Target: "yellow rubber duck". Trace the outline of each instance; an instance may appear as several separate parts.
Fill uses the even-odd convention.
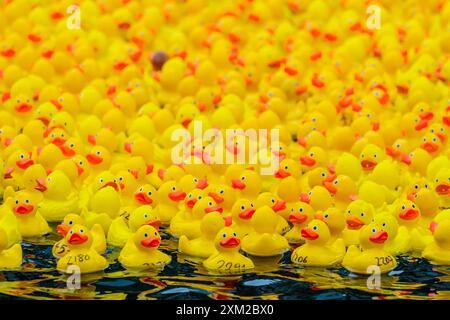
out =
[[[450,169],[443,167],[442,169],[438,171],[434,179],[434,187],[436,192],[439,196],[440,202],[440,207],[445,208],[446,208],[450,207]]]
[[[276,228],[278,217],[274,211],[269,206],[264,206],[256,210],[251,220],[253,231],[243,238],[242,243],[242,249],[246,252],[252,255],[265,257],[278,255],[288,250],[289,246],[287,240],[282,236],[276,232]]]
[[[7,203],[1,208],[0,217],[0,227],[2,227],[7,236],[7,248],[14,244],[20,242],[22,238],[19,227],[18,221],[14,214],[10,209]],[[10,201],[5,198],[4,197],[4,201],[8,203]],[[14,196],[14,192],[12,190],[10,195]],[[8,196],[6,194],[11,191],[6,191],[4,196]]]
[[[276,227],[277,232],[283,234],[290,229],[289,225],[284,217],[290,215],[287,212],[286,202],[269,192],[264,192],[259,194],[255,201],[255,208],[257,209],[266,206],[270,207],[278,216],[278,221]]]
[[[148,184],[143,184],[145,185],[138,186],[135,190],[133,196],[135,203],[136,206],[145,205],[150,205],[154,208],[156,205],[156,203],[154,199],[156,196],[156,190],[152,185]]]
[[[236,201],[233,206],[231,210],[231,215],[233,223],[233,228],[239,236],[239,237],[243,237],[248,234],[252,231],[251,219],[256,210],[254,206],[254,203],[247,199],[241,198]]]
[[[221,206],[224,210],[224,212],[230,212],[233,206],[236,201],[236,197],[237,193],[236,190],[227,185],[221,184],[212,184],[205,189],[205,192],[207,192],[208,196],[212,197],[217,204]]]
[[[113,220],[108,231],[107,238],[108,244],[118,247],[123,247],[131,236],[137,229],[143,225],[151,225],[158,230],[160,226],[161,222],[155,213],[152,207],[148,205],[144,205],[139,207],[132,211],[129,217],[120,216]]]
[[[56,230],[63,238],[59,241],[54,244],[52,248],[52,253],[56,258],[60,258],[69,252],[69,246],[65,238],[68,232],[72,226],[77,225],[84,225],[84,220],[79,215],[75,214],[67,214],[61,224],[57,226]],[[93,238],[92,248],[100,254],[104,253],[106,249],[106,243],[105,234],[102,227],[98,224],[94,224],[90,231],[91,231]]]
[[[231,187],[239,191],[240,196],[249,199],[255,199],[260,192],[262,188],[262,184],[260,176],[252,170],[244,170],[237,176],[231,180]]]
[[[372,266],[377,266],[380,273],[386,273],[394,269],[397,265],[396,258],[384,249],[384,242],[388,239],[389,235],[386,231],[382,231],[380,226],[373,222],[362,228],[359,237],[359,241],[361,249],[354,245],[350,246],[347,251],[341,264],[349,271],[360,274],[373,274]]]
[[[205,214],[216,212],[223,213],[223,208],[217,205],[212,198],[203,194],[199,194],[196,198],[189,198],[186,202],[188,206],[192,206],[191,212],[188,210],[186,210],[184,215],[180,215],[170,226],[170,229],[173,236],[180,236],[185,235],[188,239],[192,239],[197,238],[201,236],[201,229],[200,231],[201,222]]]
[[[302,202],[296,202],[289,205],[288,209],[289,215],[289,220],[293,225],[292,229],[289,230],[284,236],[290,244],[294,244],[301,243],[303,240],[301,236],[301,232],[302,228],[306,227],[311,220],[313,219],[314,215],[314,211],[312,207],[306,203]]]
[[[347,246],[354,245],[358,244],[358,238],[360,230],[364,225],[368,225],[372,220],[375,214],[375,210],[371,204],[366,202],[362,200],[355,200],[349,204],[346,210],[346,226],[342,233],[343,238]]]
[[[339,238],[342,238],[342,232],[346,225],[346,220],[345,211],[335,207],[331,207],[326,209],[326,210],[322,212],[320,211],[315,213],[314,218],[324,221],[327,225],[330,233],[330,242],[333,242]]]
[[[335,180],[331,181],[326,181],[323,183],[326,188],[333,196],[333,201],[336,207],[342,208],[346,208],[350,202],[357,199],[358,189],[356,184],[350,177],[343,175],[338,175]]]
[[[161,185],[157,192],[157,197],[158,203],[155,209],[159,218],[163,224],[168,224],[178,211],[178,203],[183,200],[186,196],[186,192],[180,190],[177,185],[176,181],[170,180]]]
[[[450,227],[450,219],[446,219],[441,221],[434,226],[433,241],[425,247],[422,253],[423,257],[430,260],[433,264],[442,265],[450,265],[450,248],[448,236],[448,232]]]
[[[119,256],[118,260],[124,267],[132,269],[151,269],[155,268],[158,269],[162,268],[171,261],[171,257],[164,253],[158,250],[159,246],[161,242],[161,238],[157,230],[153,227],[149,225],[144,225],[139,228],[132,236],[130,240],[122,250]]]
[[[214,240],[217,234],[224,226],[224,220],[222,216],[219,212],[213,212],[204,216],[200,222],[200,226],[201,236],[197,238],[190,240],[185,236],[183,235],[180,237],[178,246],[179,252],[184,253],[188,255],[196,257],[207,258],[216,252]]]
[[[22,248],[20,244],[16,243],[11,246],[9,246],[8,236],[6,232],[3,227],[0,227],[0,267],[2,270],[9,269],[15,269],[20,267],[22,263]]]
[[[307,193],[303,192],[300,196],[300,200],[309,204],[314,210],[318,211],[322,211],[332,206],[333,205],[333,201],[332,197],[326,188],[322,186],[315,186]]]
[[[19,227],[20,234],[24,237],[35,237],[47,234],[52,230],[39,212],[38,205],[42,198],[42,197],[39,193],[22,190],[22,191],[15,192],[13,196],[7,199],[8,205],[16,216]]]
[[[69,273],[73,272],[68,268],[72,265],[78,266],[80,273],[91,273],[104,270],[109,265],[105,258],[98,253],[92,246],[93,241],[93,237],[90,231],[85,227],[77,224],[72,226],[65,236],[65,239],[69,247],[69,252],[58,261],[56,267],[58,271],[65,273]]]
[[[73,189],[72,184],[68,177],[62,171],[56,170],[49,175],[46,180],[42,181],[38,180],[39,190],[43,192],[44,199],[39,204],[39,211],[44,218],[49,222],[60,221],[69,213],[73,213],[77,214],[80,213],[78,193]]]
[[[393,203],[392,208],[393,213],[397,220],[400,226],[404,226],[406,228],[411,240],[410,241],[410,251],[417,251],[421,252],[427,244],[429,244],[432,240],[432,236],[430,231],[426,227],[422,221],[421,213],[418,207],[411,201],[403,198],[397,200]]]
[[[203,266],[207,269],[211,271],[223,273],[240,273],[255,267],[252,260],[239,253],[240,245],[240,239],[231,227],[225,227],[218,232],[214,241],[217,252],[213,254],[203,262]]]
[[[344,242],[342,239],[338,239],[332,244],[329,243],[330,235],[327,224],[320,220],[315,219],[308,223],[308,226],[301,229],[301,235],[305,240],[305,244],[294,250],[291,256],[292,262],[306,266],[323,266],[321,267],[331,266],[339,263],[343,260],[346,250]]]
[[[406,227],[404,226],[400,226],[394,216],[388,212],[384,211],[375,215],[373,221],[379,225],[382,231],[386,231],[389,235],[388,239],[384,242],[384,249],[391,254],[395,256],[406,253],[411,251],[411,238]]]

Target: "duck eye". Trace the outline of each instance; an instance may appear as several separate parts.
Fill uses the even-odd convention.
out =
[[[237,235],[234,231],[233,236],[236,237],[237,237]]]
[[[241,208],[241,210],[245,210],[245,206],[243,205],[239,208]]]
[[[203,198],[200,194],[197,198],[199,200],[201,200]]]
[[[98,151],[95,153],[99,156],[102,154],[100,153],[102,152]]]
[[[245,178],[247,177],[243,176],[242,175],[241,180],[245,180]]]
[[[85,232],[84,229],[80,229],[79,232],[82,234]]]
[[[396,147],[399,148],[402,146],[398,143],[397,145],[396,143]]]
[[[223,233],[222,236],[224,238],[226,238],[227,234],[225,233]]]
[[[334,183],[336,186],[338,184],[338,180],[335,180]]]
[[[145,212],[143,216],[146,220],[148,218],[148,214],[146,213]]]
[[[213,203],[212,202],[208,202],[209,207],[210,206],[213,206]]]
[[[314,226],[311,228],[315,231],[319,230],[318,229],[318,226]]]
[[[314,152],[311,152],[310,155],[312,158],[314,156]]]
[[[143,190],[142,186],[141,189],[140,187],[138,191],[140,192],[144,191]]]
[[[386,227],[386,223],[383,223],[382,226],[384,229]]]
[[[273,197],[271,200],[272,203],[275,203],[276,201]]]
[[[154,235],[157,236],[158,236],[158,233],[155,231]]]
[[[148,233],[144,233],[144,238],[147,238],[148,237]]]
[[[123,181],[123,177],[121,177],[123,176],[119,177],[119,181]]]
[[[374,158],[377,158],[377,154],[374,154]]]
[[[29,199],[25,199],[25,203],[28,204],[30,202]]]
[[[70,234],[72,235],[74,232],[73,230],[70,230],[69,233]]]
[[[427,139],[425,137],[422,139],[424,143],[425,141],[426,143]]]
[[[75,146],[72,142],[70,145],[71,149],[72,148]]]
[[[150,197],[152,194],[152,192],[150,191],[147,193]]]
[[[21,154],[20,157],[22,159],[26,158],[25,157],[25,155]]]
[[[193,180],[196,184],[198,181],[195,177]]]
[[[360,216],[361,215],[362,218],[365,214],[364,212],[361,212]]]
[[[329,216],[327,212],[324,216],[324,217],[326,220]]]
[[[73,221],[71,219],[69,222],[68,220],[68,225],[73,225]]]
[[[172,191],[176,191],[176,187],[174,185],[172,188]]]
[[[432,139],[434,143],[435,142],[438,140],[435,138]]]
[[[413,203],[412,206],[412,208],[415,208],[416,207]]]
[[[347,211],[348,214],[351,214],[351,210],[349,208]]]
[[[428,184],[425,184],[424,186],[427,190],[428,188]]]
[[[402,210],[405,210],[407,208],[405,207],[407,206],[403,205],[401,206]]]
[[[429,132],[434,133],[434,129],[433,128],[429,130],[431,131]]]
[[[304,209],[301,207],[300,209],[299,207],[299,212],[303,212]]]
[[[104,180],[101,178],[99,180],[100,183],[103,183]]]
[[[288,165],[285,165],[284,169],[287,170],[289,168]]]
[[[192,194],[190,194],[189,193],[188,198],[192,198]]]
[[[327,176],[326,175],[326,173],[322,172],[321,175],[323,177]]]
[[[371,232],[374,233],[376,233],[377,229],[376,231],[376,228],[372,228]]]

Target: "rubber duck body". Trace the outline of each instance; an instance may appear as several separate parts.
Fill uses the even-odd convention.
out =
[[[73,225],[66,235],[65,239],[69,246],[69,252],[57,262],[57,269],[61,272],[72,273],[70,266],[74,265],[78,266],[80,273],[91,273],[103,270],[108,266],[106,259],[96,252],[92,247],[93,237],[90,231],[86,227],[79,225]]]
[[[440,222],[435,226],[433,236],[433,242],[427,245],[423,251],[422,254],[423,257],[429,259],[433,263],[439,265],[450,265],[450,240],[449,242],[450,219],[445,220]]]
[[[171,261],[171,257],[158,250],[158,248],[161,242],[161,238],[157,230],[152,226],[148,225],[144,225],[137,230],[120,253],[119,258],[120,263],[127,268],[138,269],[158,269],[162,268]]]
[[[213,212],[204,216],[200,224],[201,236],[190,241],[186,236],[182,235],[179,240],[179,251],[186,254],[191,256],[203,258],[207,258],[217,251],[216,250],[214,241],[215,237],[220,230],[224,227],[224,220],[219,212]]]
[[[243,238],[242,245],[242,249],[251,255],[264,257],[275,256],[281,254],[289,249],[288,240],[276,232],[276,226],[277,216],[270,207],[264,206],[258,209],[257,209],[252,218],[252,223],[253,231]]]
[[[0,228],[0,269],[4,270],[7,269],[14,269],[19,267],[22,263],[22,249],[21,244],[17,243],[11,246],[8,246],[8,236],[6,231],[2,228]]]
[[[69,252],[69,245],[65,238],[68,232],[72,226],[77,224],[81,225],[85,224],[83,219],[79,215],[75,214],[68,214],[64,219],[61,224],[57,225],[56,231],[64,237],[61,240],[55,243],[52,248],[52,254],[57,258],[61,258]],[[105,234],[103,228],[98,224],[94,224],[90,230],[93,238],[92,248],[100,254],[104,253],[106,249],[106,243]]]
[[[330,238],[330,233],[328,227],[322,220],[315,219],[310,222],[306,228],[301,229],[301,235],[307,242],[293,251],[291,258],[292,262],[307,266],[331,266],[341,262],[345,254],[345,245],[343,239],[339,239],[333,244],[331,246],[329,242]]]
[[[229,227],[225,227],[219,231],[214,240],[217,252],[212,255],[202,263],[205,268],[212,271],[222,273],[241,273],[247,270],[255,268],[252,260],[239,253],[240,245],[241,241],[233,229]]]
[[[373,266],[377,267],[377,271],[381,273],[386,273],[394,269],[397,265],[395,257],[383,249],[383,244],[388,238],[388,233],[385,231],[381,231],[381,227],[375,223],[371,223],[363,227],[359,235],[359,241],[362,251],[357,246],[353,245],[349,247],[341,264],[349,271],[360,274],[373,274]]]
[[[49,233],[51,229],[46,221],[39,212],[38,208],[38,204],[42,198],[42,197],[39,193],[22,190],[15,193],[14,196],[8,199],[9,204],[18,221],[20,234],[24,237],[35,237],[44,235]]]
[[[39,211],[46,220],[50,222],[61,221],[68,213],[80,214],[79,201],[77,193],[72,190],[72,185],[69,179],[62,171],[56,170],[51,173],[43,183],[38,181],[39,187],[43,190],[44,200],[39,203]]]

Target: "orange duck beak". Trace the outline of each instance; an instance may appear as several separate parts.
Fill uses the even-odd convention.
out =
[[[143,247],[150,248],[154,248],[159,246],[160,244],[160,239],[156,237],[150,237],[143,240],[141,240],[141,244]]]
[[[248,208],[239,213],[239,217],[245,220],[248,220],[252,217],[256,210],[253,208]]]
[[[68,240],[69,245],[70,244],[73,244],[77,245],[85,243],[88,239],[89,238],[85,235],[81,235],[77,233],[73,233]]]
[[[236,237],[228,237],[228,238],[221,241],[220,240],[220,245],[225,248],[234,248],[240,245],[240,239]]]
[[[320,238],[319,237],[318,233],[317,233],[310,228],[303,228],[301,231],[301,236],[306,239],[309,240],[314,240],[318,238]]]
[[[388,233],[385,231],[378,231],[378,232],[371,236],[370,236],[369,240],[375,243],[380,244],[384,243],[388,238]]]
[[[347,217],[346,224],[347,222],[347,227],[352,230],[359,230],[364,224],[364,222],[358,218],[353,216],[348,218]]]

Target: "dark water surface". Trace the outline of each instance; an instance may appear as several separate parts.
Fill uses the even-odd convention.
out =
[[[107,255],[110,266],[102,273],[83,275],[81,289],[72,291],[66,288],[67,276],[55,270],[56,260],[51,253],[52,244],[61,238],[56,233],[35,241],[23,242],[24,260],[21,270],[0,272],[0,298],[15,299],[268,299],[412,299],[450,299],[450,267],[435,267],[425,259],[408,256],[398,257],[398,267],[388,274],[381,277],[381,286],[379,290],[367,288],[367,277],[354,275],[343,268],[304,268],[293,265],[290,261],[290,252],[273,259],[254,259],[256,267],[254,271],[241,275],[211,275],[200,264],[185,256],[177,254],[177,243],[162,231],[163,241],[160,249],[172,256],[172,262],[161,271],[152,271],[138,272],[125,270],[117,261],[119,250],[115,248],[108,248]]]

